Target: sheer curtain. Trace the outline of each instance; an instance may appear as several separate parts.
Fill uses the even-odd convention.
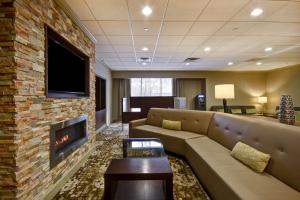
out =
[[[172,85],[172,79],[170,78],[132,78],[131,81],[131,96],[170,96],[174,95],[172,93],[173,88]]]

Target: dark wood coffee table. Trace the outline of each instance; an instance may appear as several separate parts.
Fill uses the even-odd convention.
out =
[[[173,174],[167,157],[165,156],[163,157],[132,158],[117,159],[113,159],[110,164],[104,176],[105,186],[104,195],[103,199],[107,200],[116,199],[137,199],[141,200],[152,199],[158,200],[163,199],[173,200]],[[137,190],[132,195],[132,189],[136,187],[141,188]],[[159,188],[162,190],[153,190],[153,188]],[[145,191],[140,191],[147,186],[149,188],[143,190]],[[157,186],[158,184],[162,184],[158,187]]]

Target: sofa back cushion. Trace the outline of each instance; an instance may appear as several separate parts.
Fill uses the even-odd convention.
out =
[[[208,128],[213,112],[196,111],[192,110],[169,109],[157,108],[151,108],[148,113],[146,124],[155,126],[162,127],[162,122],[164,119],[169,120],[177,121],[181,121],[181,130],[184,131],[188,131],[200,134],[204,134],[207,135]]]
[[[265,171],[299,191],[300,191],[300,158],[299,154],[300,150],[300,127],[292,126],[264,120],[245,117],[221,113],[216,113],[213,117],[210,124],[208,132],[208,137],[214,140],[229,149],[232,150],[236,143],[240,141],[258,150],[271,155],[270,161]]]

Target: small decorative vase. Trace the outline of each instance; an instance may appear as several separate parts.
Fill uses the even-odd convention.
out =
[[[278,116],[279,122],[291,125],[294,125],[295,123],[295,115],[293,103],[292,98],[290,95],[282,95],[280,99],[279,110]]]

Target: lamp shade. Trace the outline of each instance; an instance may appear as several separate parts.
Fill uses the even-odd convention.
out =
[[[267,97],[263,96],[262,97],[258,97],[258,103],[263,103],[261,104],[267,103]]]
[[[234,85],[232,84],[223,84],[221,85],[215,85],[215,98],[218,99],[233,99],[235,98],[234,89]]]

